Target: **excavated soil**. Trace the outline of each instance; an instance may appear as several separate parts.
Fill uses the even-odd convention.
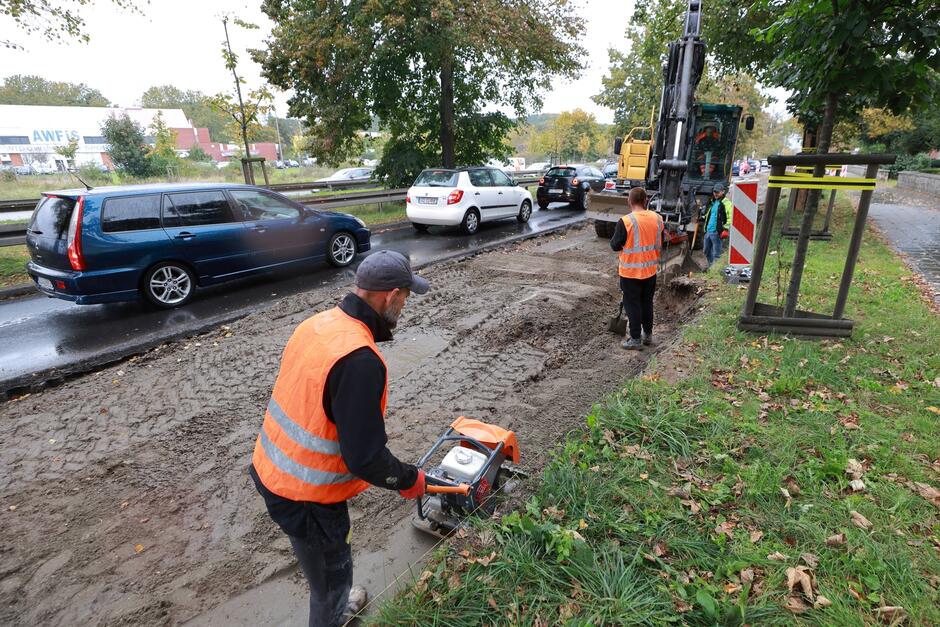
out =
[[[294,567],[288,541],[268,518],[246,472],[283,347],[294,327],[307,317],[334,305],[349,287],[329,286],[274,302],[268,309],[213,332],[159,348],[123,363],[0,406],[0,504],[0,624],[175,624],[193,617]],[[466,415],[516,430],[522,450],[522,467],[537,477],[549,451],[567,431],[580,426],[591,404],[642,369],[654,351],[626,352],[605,328],[619,298],[614,257],[607,244],[583,227],[424,270],[433,292],[410,299],[395,339],[382,347],[390,366],[389,446],[401,459],[416,461],[456,416]],[[414,507],[393,493],[373,488],[351,502],[356,550],[383,551],[391,531]],[[655,335],[667,340],[694,306],[699,287],[686,285],[681,291],[659,289]]]

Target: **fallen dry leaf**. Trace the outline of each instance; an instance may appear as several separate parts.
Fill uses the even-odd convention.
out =
[[[850,489],[854,492],[861,492],[866,490],[866,486],[863,480],[859,479],[854,479],[849,482]]]
[[[742,584],[748,584],[754,581],[755,575],[753,568],[747,568],[742,570],[741,569],[739,576]]]
[[[925,483],[919,482],[913,482],[913,486],[916,492],[935,506],[940,508],[940,491],[933,487]]]
[[[786,561],[790,558],[788,556],[783,554],[778,551],[775,551],[767,556],[767,559],[773,561],[779,561],[781,562]]]
[[[729,539],[733,539],[733,531],[736,526],[736,523],[729,521],[725,521],[716,526],[714,530],[716,534],[720,535],[725,534]]]
[[[851,519],[853,524],[862,529],[868,530],[872,528],[873,524],[865,517],[857,511],[852,510],[850,513]]]
[[[813,577],[808,567],[804,566],[791,567],[786,570],[787,584],[788,592],[792,593],[795,587],[799,589],[808,600],[813,601],[815,594],[813,587]]]
[[[752,544],[756,543],[761,540],[764,534],[762,531],[757,530],[750,533],[750,541]]]
[[[681,486],[673,486],[667,491],[667,495],[677,497],[681,499],[686,499],[686,500],[691,498],[691,489],[692,485],[690,481]]]
[[[838,546],[846,544],[846,537],[844,533],[840,533],[831,536],[826,539],[826,545],[831,546]]]
[[[738,584],[734,583],[729,583],[724,586],[724,592],[727,594],[733,594],[741,590],[742,586]]]
[[[815,569],[818,565],[819,560],[818,556],[808,552],[800,554],[800,559],[811,569]]]
[[[906,618],[906,612],[904,608],[900,606],[882,606],[873,610],[881,619],[887,621],[892,625],[900,625]]]
[[[496,610],[500,609],[496,601],[491,597],[489,597],[487,601],[488,605],[495,610]]]
[[[816,599],[814,603],[814,608],[816,609],[830,607],[833,602],[826,597],[822,595],[817,595]]]
[[[857,460],[853,458],[848,458],[845,473],[850,479],[860,479],[864,472],[863,465]]]
[[[141,544],[136,544],[134,548],[135,548],[135,553],[140,553],[144,551],[145,547]]]
[[[448,581],[448,584],[451,589],[454,590],[458,589],[461,583],[461,578],[459,574],[455,573],[451,575]]]
[[[784,608],[792,612],[797,614],[806,612],[809,608],[799,596],[792,595],[787,598]]]

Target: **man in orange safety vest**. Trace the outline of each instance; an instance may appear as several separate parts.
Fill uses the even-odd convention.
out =
[[[265,502],[270,517],[286,532],[311,590],[309,625],[337,626],[362,609],[366,602],[366,589],[352,586],[352,559],[347,501],[372,485],[396,491],[410,500],[425,494],[424,472],[399,460],[389,451],[384,423],[388,390],[387,365],[375,343],[390,340],[409,293],[424,294],[429,288],[426,280],[413,274],[407,259],[395,251],[379,251],[364,259],[356,273],[356,290],[345,297],[337,307],[318,313],[300,324],[289,339],[256,443],[249,472]]]
[[[661,216],[655,212],[646,209],[647,195],[643,188],[637,187],[630,190],[628,199],[631,212],[619,219],[610,242],[612,250],[619,252],[619,267],[620,285],[623,296],[623,307],[629,319],[629,336],[620,345],[626,350],[639,350],[652,344],[653,303],[656,286],[656,276],[664,234],[664,225]]]

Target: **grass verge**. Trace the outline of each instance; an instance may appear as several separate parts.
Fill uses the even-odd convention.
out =
[[[744,291],[720,283],[714,270],[708,305],[674,348],[667,348],[640,379],[630,380],[591,410],[583,430],[570,434],[554,453],[535,492],[521,510],[478,524],[443,546],[410,588],[383,606],[373,620],[378,624],[691,624],[940,624],[940,440],[937,428],[940,411],[940,324],[920,298],[908,269],[872,234],[867,232],[847,314],[857,322],[851,340],[807,341],[778,336],[760,337],[739,332],[734,328]],[[834,242],[811,244],[801,306],[821,312],[831,302],[843,264],[852,207],[842,199],[833,220]],[[782,242],[777,254],[792,258],[792,243]]]
[[[29,254],[24,244],[17,246],[12,246],[0,247],[0,288],[29,282],[30,280],[25,268],[26,264],[29,259]]]

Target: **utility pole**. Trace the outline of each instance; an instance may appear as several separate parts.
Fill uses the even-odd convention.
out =
[[[276,130],[277,146],[277,150],[278,160],[283,160],[283,152],[281,142],[281,137],[279,131],[279,125],[275,107],[272,99],[272,112],[274,116],[275,126]]]

